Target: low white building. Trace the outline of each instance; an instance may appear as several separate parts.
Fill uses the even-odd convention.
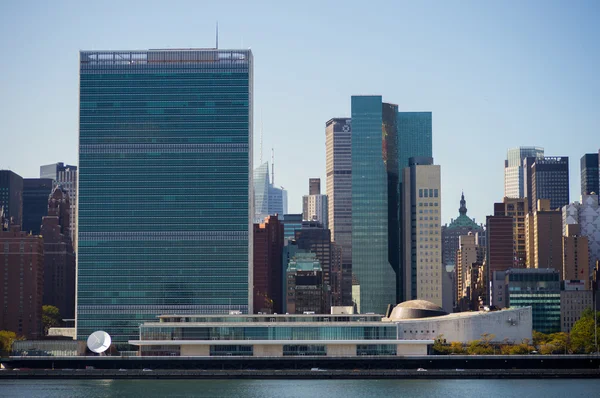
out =
[[[532,307],[516,308],[511,308],[498,311],[478,311],[449,314],[443,314],[443,310],[434,304],[423,300],[415,300],[398,304],[387,318],[383,318],[383,322],[392,322],[398,324],[398,339],[405,340],[429,340],[438,338],[442,336],[448,342],[460,342],[464,344],[481,339],[483,334],[488,334],[492,336],[491,342],[502,342],[506,341],[519,343],[526,339],[532,340]]]

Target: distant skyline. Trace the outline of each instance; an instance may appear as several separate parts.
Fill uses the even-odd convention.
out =
[[[469,216],[481,223],[503,196],[504,161],[508,147],[541,146],[547,155],[570,157],[570,201],[579,200],[580,184],[579,159],[586,153],[597,153],[600,146],[600,42],[600,3],[596,1],[517,1],[489,2],[393,1],[265,2],[119,1],[98,2],[62,1],[0,2],[0,50],[5,61],[0,66],[0,130],[3,146],[0,169],[10,169],[26,178],[39,177],[39,166],[57,162],[77,164],[78,128],[78,50],[112,50],[158,48],[202,48],[215,46],[215,22],[219,21],[219,48],[252,48],[255,57],[254,106],[254,167],[258,166],[261,118],[264,132],[264,154],[274,147],[277,173],[275,184],[288,189],[289,213],[301,213],[303,195],[308,194],[308,178],[319,177],[325,182],[325,122],[334,117],[349,117],[351,95],[374,94],[398,101],[399,111],[431,111],[433,116],[433,158],[441,166],[443,223],[457,217],[461,190],[465,192]]]

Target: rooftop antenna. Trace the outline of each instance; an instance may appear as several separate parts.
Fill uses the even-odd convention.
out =
[[[219,32],[218,27],[218,20],[216,23],[216,49],[220,48],[218,46],[218,41],[219,37],[218,36]]]
[[[274,169],[275,171],[274,162],[274,150],[272,147],[272,181],[271,183],[274,187],[274,176],[275,174]]]
[[[260,163],[258,164],[262,164],[263,162],[263,124],[262,109],[261,112],[261,117],[260,136]]]

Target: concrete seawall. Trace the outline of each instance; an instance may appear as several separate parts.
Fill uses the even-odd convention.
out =
[[[375,369],[337,370],[318,369],[310,370],[220,370],[152,370],[148,371],[138,370],[6,370],[0,371],[0,380],[15,379],[157,379],[497,379],[502,378],[525,379],[556,378],[600,378],[600,369],[584,369],[576,370],[556,369],[534,370],[465,370],[461,369],[447,370],[379,370]]]

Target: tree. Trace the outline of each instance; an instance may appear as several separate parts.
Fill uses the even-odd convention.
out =
[[[537,347],[550,341],[551,337],[549,334],[545,334],[534,330],[532,333],[533,339],[533,345]]]
[[[453,354],[466,354],[466,351],[463,344],[460,342],[452,342],[450,345],[450,352]]]
[[[589,353],[595,351],[596,344],[594,340],[595,335],[594,332],[594,314],[592,310],[588,308],[582,314],[581,318],[574,324],[570,335],[571,347],[573,351],[580,353]],[[598,316],[596,316],[596,320],[598,320]]]
[[[50,305],[44,305],[42,308],[42,322],[44,329],[44,334],[47,336],[49,328],[54,327],[59,327],[62,323],[62,318],[58,308],[54,306]]]
[[[441,335],[436,338],[434,342],[433,349],[436,354],[445,355],[449,354],[451,351],[451,346],[447,344],[445,338],[444,340],[443,335]]]
[[[12,345],[15,340],[17,340],[17,336],[15,332],[4,330],[0,330],[0,353],[5,353],[8,355],[12,349]]]

